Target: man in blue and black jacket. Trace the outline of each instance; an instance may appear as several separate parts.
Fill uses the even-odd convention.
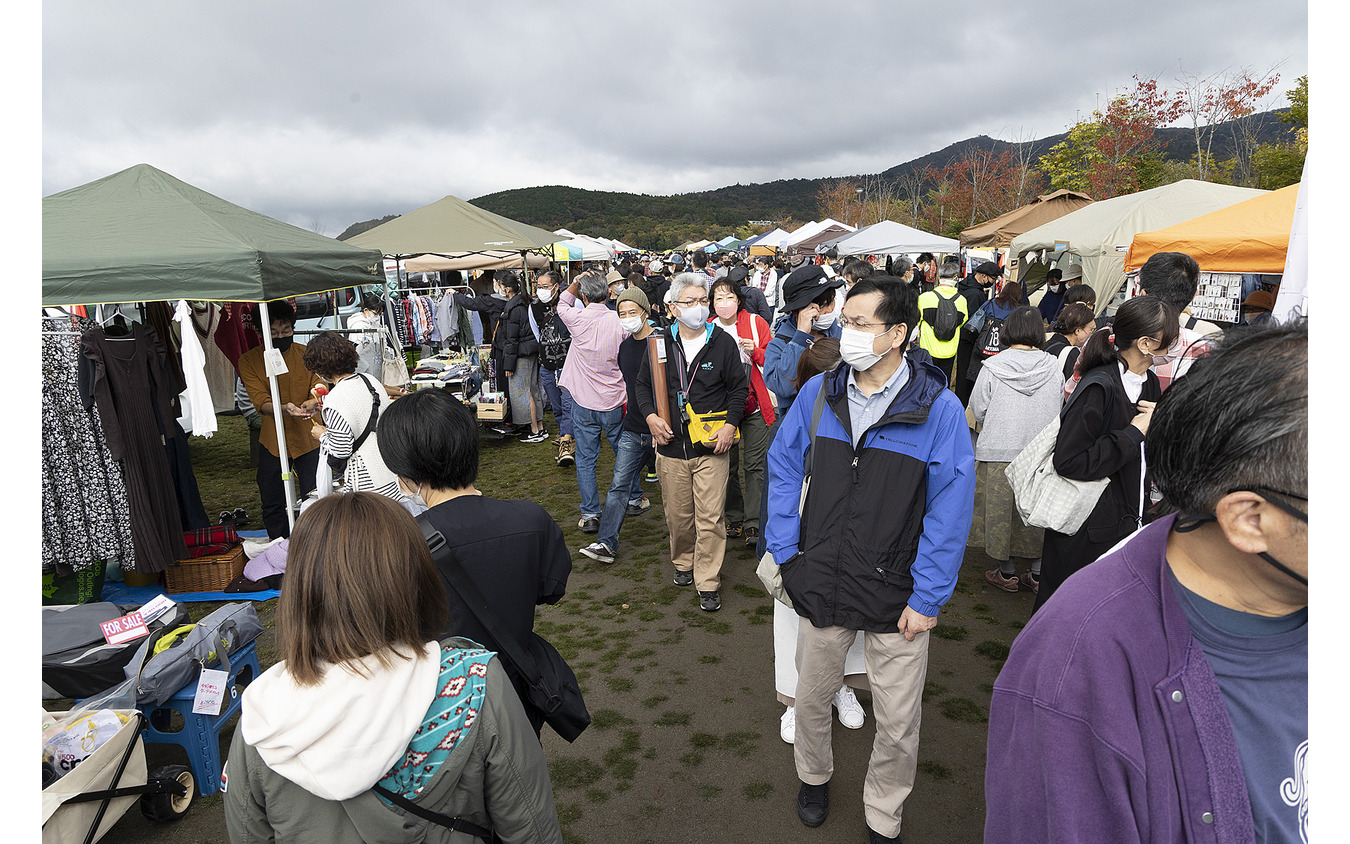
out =
[[[795,761],[799,778],[798,815],[807,826],[820,826],[828,814],[827,786],[834,770],[830,740],[830,701],[843,681],[844,657],[858,630],[865,631],[867,667],[878,731],[862,796],[872,841],[898,841],[903,803],[912,788],[916,772],[920,702],[926,673],[929,632],[954,590],[972,517],[975,485],[973,452],[963,409],[936,365],[904,355],[909,337],[919,319],[916,290],[889,276],[859,280],[849,292],[840,316],[842,365],[805,382],[769,448],[768,519],[764,530],[768,552],[779,565],[783,583],[797,613],[811,623],[798,626]]]

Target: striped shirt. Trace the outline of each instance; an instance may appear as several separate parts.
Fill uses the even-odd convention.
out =
[[[607,412],[622,405],[626,398],[625,382],[618,365],[618,349],[628,334],[623,329],[615,312],[602,303],[593,303],[583,308],[572,307],[577,300],[567,289],[560,294],[557,314],[572,336],[567,358],[558,380],[558,387],[568,390],[574,403],[592,411]]]

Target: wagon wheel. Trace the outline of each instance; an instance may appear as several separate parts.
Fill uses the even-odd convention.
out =
[[[150,774],[149,780],[157,779],[175,781],[186,788],[186,794],[180,797],[168,791],[146,794],[140,798],[140,810],[143,816],[158,823],[165,823],[179,820],[189,811],[198,794],[195,778],[188,766],[178,765],[169,765],[157,769]]]

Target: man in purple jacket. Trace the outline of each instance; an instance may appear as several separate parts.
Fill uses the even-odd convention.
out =
[[[1147,463],[1166,501],[1180,512],[1152,523],[1067,581],[1020,633],[994,688],[989,718],[985,842],[1307,842],[1307,463],[1307,326],[1301,324],[1233,329],[1165,393],[1154,412],[1145,446]]]

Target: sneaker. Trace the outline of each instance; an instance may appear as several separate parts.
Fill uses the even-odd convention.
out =
[[[657,483],[659,480],[657,474],[653,471],[646,473],[644,477],[644,481],[651,483]]]
[[[726,537],[730,539],[738,538],[742,537],[743,533],[742,523],[738,522],[729,523],[726,529]]]
[[[795,706],[788,706],[780,719],[780,736],[785,743],[793,744],[795,740]]]
[[[837,710],[840,723],[848,729],[859,729],[864,725],[865,713],[852,689],[843,685],[835,694],[833,700],[833,706]]]
[[[575,462],[576,441],[574,437],[570,435],[562,435],[558,441],[558,454],[556,458],[556,464],[560,467],[574,466]]]
[[[682,571],[677,569],[675,573],[673,581],[674,585],[683,587],[693,585],[693,579],[692,571]]]
[[[799,818],[803,824],[809,827],[818,827],[823,824],[828,816],[829,805],[828,796],[828,783],[819,785],[809,785],[802,782],[797,799],[797,810]]]
[[[898,833],[895,837],[888,837],[877,832],[868,825],[869,844],[887,844],[890,842],[896,842],[896,844],[901,844],[902,840]]]
[[[1016,593],[1019,589],[1019,581],[1016,576],[1010,577],[1005,577],[998,568],[984,572],[986,579],[992,584],[1006,591]]]
[[[637,501],[628,503],[626,511],[626,516],[638,516],[647,511],[651,505],[650,501],[645,495]]]
[[[541,430],[537,432],[528,433],[520,437],[520,441],[526,443],[541,443],[547,441],[549,437],[546,431]]]
[[[599,519],[596,517],[590,517],[582,516],[578,523],[579,529],[584,533],[591,534],[598,533],[599,525]]]
[[[755,527],[749,527],[744,529],[743,533],[746,546],[752,548],[758,546],[759,534],[759,530]]]
[[[1020,583],[1022,587],[1038,595],[1039,585],[1039,578],[1027,571],[1020,576]]]
[[[518,428],[513,424],[500,424],[489,426],[489,429],[497,433],[505,435],[514,435],[518,433]]]
[[[611,564],[615,562],[615,554],[608,546],[600,542],[594,542],[580,549],[582,554],[592,559],[602,563]]]
[[[715,612],[720,610],[721,604],[719,595],[717,591],[699,591],[700,603],[700,609],[706,612]]]

